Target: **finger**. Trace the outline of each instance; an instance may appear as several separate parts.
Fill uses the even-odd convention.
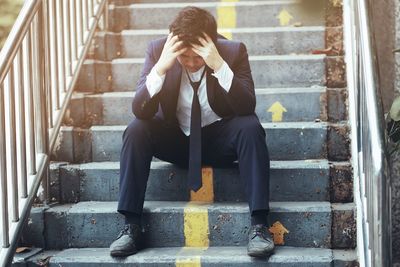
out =
[[[204,57],[203,54],[204,56],[204,52],[200,49],[199,49],[192,47],[193,52],[194,52],[202,57]]]
[[[205,48],[206,47],[196,44],[191,44],[191,47],[196,49],[199,50],[204,50]]]
[[[175,52],[174,55],[175,57],[180,55],[187,51],[188,48],[186,47],[183,48]]]
[[[170,49],[174,50],[175,48],[174,49],[175,44],[179,41],[177,36],[176,35],[172,37],[168,44],[169,48]]]
[[[200,43],[204,46],[208,45],[208,43],[204,38],[200,37],[198,39]]]
[[[203,57],[205,57],[203,56],[209,52],[206,51],[208,51],[207,49],[201,46],[193,47],[192,45],[192,50],[196,53],[202,56]]]
[[[174,43],[178,41],[179,40],[179,36],[178,35],[174,35],[171,39],[171,42]]]
[[[191,44],[191,47],[195,48],[200,50],[203,49],[203,46],[195,44]]]
[[[169,46],[171,47],[177,42],[178,38],[178,36],[177,35],[173,35],[170,39],[168,43]]]
[[[208,41],[206,42],[212,42],[212,38],[211,40],[210,36],[208,36],[204,31],[203,34],[204,35],[206,40]]]
[[[173,44],[171,48],[173,52],[177,52],[175,51],[179,50],[183,43],[183,41],[179,41],[177,42],[174,44]]]
[[[163,50],[169,49],[168,48],[170,45],[170,41],[172,37],[172,34],[174,33],[170,32],[167,36],[166,42],[165,42]]]
[[[173,35],[173,34],[174,33],[170,32],[167,37],[167,42],[169,42]]]

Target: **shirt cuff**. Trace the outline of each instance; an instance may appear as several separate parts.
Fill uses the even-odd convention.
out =
[[[234,74],[226,62],[224,61],[222,65],[219,70],[211,74],[217,78],[219,83],[222,88],[228,92],[229,92],[232,82]]]
[[[153,67],[150,73],[147,75],[146,80],[146,86],[148,91],[150,95],[150,97],[152,97],[158,93],[161,89],[165,79],[165,74],[161,76],[158,74],[155,68],[156,67]]]

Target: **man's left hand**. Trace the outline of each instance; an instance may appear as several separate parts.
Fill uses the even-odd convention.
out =
[[[223,64],[224,61],[220,55],[214,43],[210,37],[206,34],[204,32],[205,39],[200,37],[198,39],[201,44],[202,45],[192,44],[191,43],[192,49],[194,52],[202,57],[207,65],[216,72],[220,69]]]

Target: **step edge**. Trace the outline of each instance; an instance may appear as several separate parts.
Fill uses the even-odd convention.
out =
[[[101,255],[98,262],[121,263],[120,259],[114,259],[109,256],[109,248],[67,248],[69,249],[57,250],[44,250],[41,254],[30,257],[25,261],[31,262],[35,262],[44,255],[48,255],[52,256],[51,262],[56,262],[63,257],[67,260],[73,261],[77,258],[86,258],[86,255],[89,259],[93,253]],[[301,254],[300,257],[293,256],[292,262],[299,262],[298,259],[308,260],[303,255],[308,255],[317,254],[318,259],[322,259],[326,262],[331,262],[338,259],[334,256],[341,252],[339,250],[323,248],[293,247],[276,247],[275,255],[270,258],[274,262],[282,262],[290,259],[290,255],[297,254]],[[163,262],[169,258],[171,262],[175,261],[179,252],[184,248],[182,247],[163,247],[161,248],[149,248],[142,250],[134,256],[125,258],[124,263],[139,263],[140,257],[144,257],[140,262],[145,262],[153,263],[149,260],[154,259],[154,255],[158,254],[164,257],[164,261]],[[246,247],[232,247],[222,246],[220,247],[211,247],[202,253],[202,258],[206,260],[218,259],[217,252],[214,256],[209,254],[215,250],[229,250],[230,252],[226,259],[230,258],[237,253],[244,252],[240,257],[250,262],[254,262],[254,260],[246,255]],[[357,260],[357,257],[350,257],[341,259],[345,260]],[[194,249],[192,254],[190,251],[188,256],[194,256],[198,250]],[[74,257],[68,256],[70,255],[74,255]],[[170,253],[175,251],[175,254]],[[354,250],[351,251],[356,254]],[[321,262],[320,260],[315,262]]]
[[[275,160],[270,162],[271,169],[329,169],[330,165],[329,161],[325,159],[318,159],[312,160],[306,159],[308,160]],[[77,164],[65,164],[65,162],[61,162],[62,166],[58,166],[59,164],[55,163],[53,164],[57,164],[56,168],[69,169],[92,170],[101,169],[112,170],[116,170],[120,168],[119,161],[111,161],[106,162],[92,162]],[[168,162],[160,161],[160,162],[154,160],[151,164],[151,168],[154,169],[159,168],[164,169],[172,167],[177,168],[174,164]],[[213,168],[216,169],[223,169],[221,168]],[[97,168],[102,167],[104,168]]]
[[[256,95],[261,95],[282,94],[293,94],[306,93],[304,94],[311,93],[325,93],[327,88],[323,86],[313,86],[309,87],[297,87],[275,88],[255,88]],[[136,92],[135,89],[131,91],[124,91],[106,92],[92,93],[76,91],[73,92],[72,99],[79,99],[87,97],[88,98],[119,98],[134,97]]]
[[[144,213],[183,213],[189,203],[198,205],[198,207],[205,208],[211,213],[215,212],[248,213],[248,204],[245,202],[226,202],[206,203],[198,202],[176,201],[145,201],[144,208]],[[82,202],[57,205],[45,210],[45,213],[54,213],[77,214],[91,213],[100,214],[118,214],[117,209],[117,201],[80,201]],[[299,213],[303,212],[322,213],[331,213],[331,203],[326,201],[294,201],[290,202],[270,202],[271,212],[284,213]],[[354,210],[352,208],[348,210]]]
[[[180,2],[172,3],[134,3],[126,5],[122,5],[114,6],[115,9],[137,9],[158,8],[182,8],[187,6],[208,7],[233,6],[237,7],[242,6],[267,6],[287,4],[296,4],[300,2],[296,0],[275,0],[273,1],[257,1],[235,2],[190,2],[178,3]]]

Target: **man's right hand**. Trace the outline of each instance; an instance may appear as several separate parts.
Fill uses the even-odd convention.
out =
[[[158,61],[155,66],[157,73],[161,76],[165,75],[168,70],[172,67],[177,57],[183,53],[188,49],[187,47],[183,48],[181,47],[183,43],[183,41],[179,41],[178,35],[174,36],[173,35],[172,31],[168,36],[160,57]]]

